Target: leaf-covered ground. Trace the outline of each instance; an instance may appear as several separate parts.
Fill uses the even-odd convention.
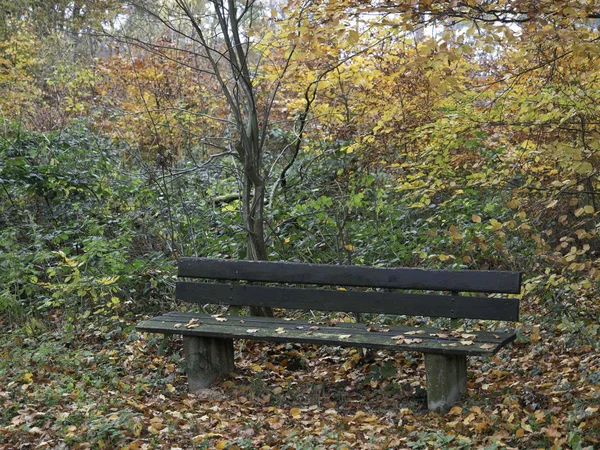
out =
[[[236,371],[210,389],[194,395],[186,393],[186,376],[182,373],[181,340],[134,333],[130,324],[122,324],[122,331],[109,332],[89,326],[67,336],[59,319],[49,326],[6,330],[0,338],[0,449],[34,448],[71,449],[219,448],[223,449],[350,448],[517,448],[597,448],[600,444],[600,355],[587,345],[572,346],[563,335],[550,335],[540,328],[523,329],[519,341],[490,360],[470,359],[468,399],[444,416],[426,411],[423,358],[418,354],[379,352],[374,353],[328,347],[266,344],[248,341],[236,342]]]

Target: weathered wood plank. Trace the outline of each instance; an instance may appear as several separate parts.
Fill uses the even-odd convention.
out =
[[[188,282],[183,281],[176,284],[176,298],[187,302],[270,307],[332,311],[360,312],[401,315],[439,317],[455,317],[475,319],[517,321],[519,312],[519,301],[515,299],[459,296],[455,295],[439,295],[411,294],[392,292],[366,292],[292,288],[269,286],[242,285]]]
[[[225,327],[230,326],[236,326],[241,323],[250,328],[265,328],[291,330],[298,329],[310,331],[312,327],[322,330],[331,329],[340,334],[380,334],[384,336],[403,335],[407,337],[411,336],[423,339],[432,339],[445,342],[453,342],[457,340],[463,340],[474,339],[477,344],[491,343],[504,345],[514,338],[514,331],[499,331],[495,332],[481,331],[464,331],[458,332],[454,330],[429,327],[422,327],[369,325],[362,323],[354,323],[340,322],[331,324],[324,322],[248,316],[209,316],[204,314],[192,313],[170,312],[160,317],[160,321],[186,324],[192,319],[197,319],[203,323],[219,324]],[[471,338],[474,333],[477,338]]]
[[[330,345],[349,347],[362,347],[441,354],[451,354],[491,356],[507,343],[514,339],[514,335],[506,335],[492,343],[488,341],[478,341],[477,334],[469,340],[454,338],[441,338],[420,334],[408,335],[407,332],[399,333],[391,330],[386,333],[353,333],[334,327],[311,329],[312,324],[306,323],[304,328],[293,327],[283,321],[275,320],[267,325],[255,326],[251,323],[246,323],[244,319],[219,322],[214,317],[198,315],[179,316],[190,320],[180,322],[167,315],[139,323],[137,329],[142,331],[189,336],[200,336],[222,338],[231,338]],[[402,334],[402,340],[393,338]]]
[[[415,268],[393,268],[389,269],[373,267],[334,265],[323,265],[299,263],[233,260],[198,258],[180,258],[177,272],[180,277],[217,279],[218,280],[239,280],[307,284],[350,286],[426,290],[499,293],[520,293],[521,277],[520,272],[459,270],[454,271],[440,270],[427,270]]]

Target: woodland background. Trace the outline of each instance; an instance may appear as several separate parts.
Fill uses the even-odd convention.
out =
[[[0,24],[0,448],[8,448],[592,448],[600,442],[599,280],[600,106],[600,7],[592,0],[361,1],[357,0],[242,2],[235,1],[3,0]],[[176,257],[192,255],[396,267],[515,270],[524,272],[518,342],[492,359],[471,361],[468,401],[444,416],[425,412],[421,355],[380,353],[366,361],[357,350],[237,343],[237,373],[202,397],[187,395],[180,359],[180,341],[134,333],[136,320],[171,307]],[[368,320],[386,322],[403,319],[373,316]],[[332,320],[353,320],[341,311]]]

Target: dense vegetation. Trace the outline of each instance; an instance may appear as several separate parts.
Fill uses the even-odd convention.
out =
[[[600,385],[598,280],[600,276],[598,208],[600,132],[599,11],[593,2],[568,1],[370,2],[300,2],[240,5],[238,39],[248,44],[241,56],[225,37],[230,31],[214,13],[223,2],[87,2],[0,1],[7,13],[0,27],[0,295],[0,447],[73,448],[463,448],[592,448],[600,442]],[[421,356],[380,353],[371,361],[355,351],[238,343],[236,361],[240,371],[203,397],[187,396],[180,361],[180,341],[135,334],[135,322],[142,317],[171,308],[176,257],[190,255],[385,266],[523,271],[522,314],[517,345],[470,368],[471,401],[443,416],[424,413]],[[388,317],[369,317],[378,321],[402,320]],[[352,320],[341,311],[336,319]]]

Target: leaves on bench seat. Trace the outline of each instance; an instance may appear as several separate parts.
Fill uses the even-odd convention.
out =
[[[491,356],[508,343],[515,339],[515,332],[490,332],[407,327],[386,327],[383,332],[373,331],[374,325],[340,322],[335,324],[319,323],[295,320],[247,316],[239,320],[218,320],[224,317],[173,312],[142,322],[137,326],[138,330],[158,333],[213,337],[218,338],[231,338],[328,345],[411,351],[427,353],[476,355]],[[182,328],[182,323],[188,324]]]

